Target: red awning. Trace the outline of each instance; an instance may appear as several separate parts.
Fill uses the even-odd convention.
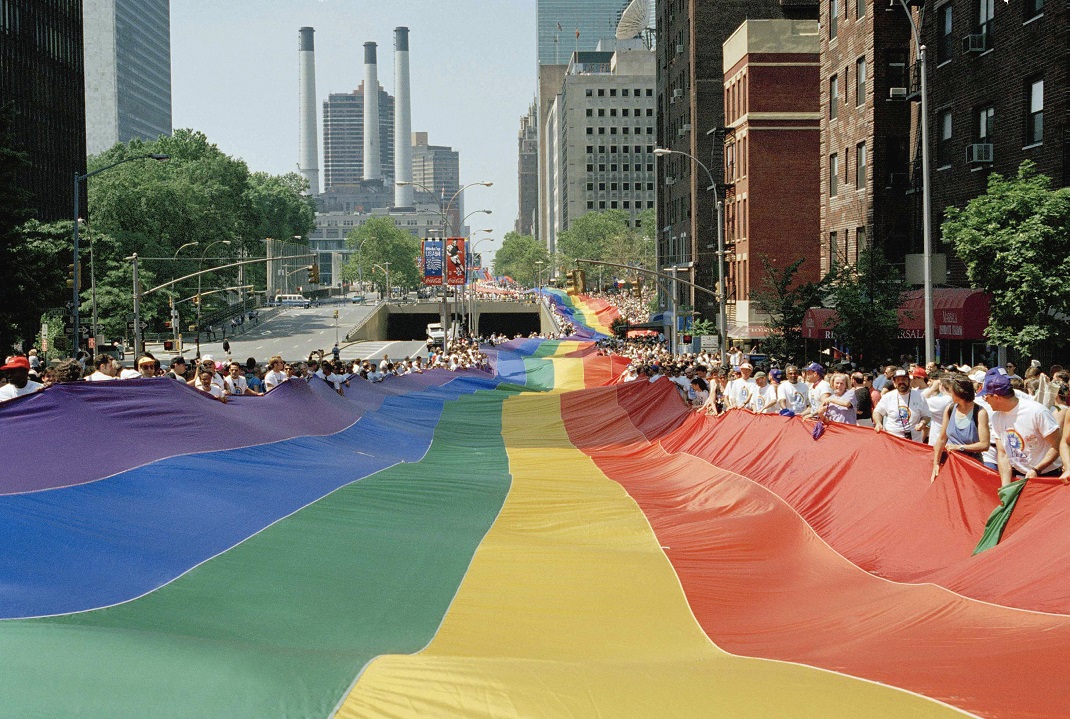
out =
[[[984,340],[984,331],[988,324],[990,308],[990,296],[979,290],[956,288],[936,288],[933,294],[934,323],[935,337],[942,340]],[[919,289],[909,292],[899,310],[899,339],[924,339],[923,295]],[[803,324],[803,337],[807,339],[832,340],[832,327],[836,324],[836,310],[825,308],[810,308],[805,314]]]

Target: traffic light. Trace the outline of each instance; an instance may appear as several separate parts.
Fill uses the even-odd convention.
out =
[[[568,271],[566,274],[566,290],[567,294],[571,295],[575,293],[575,287],[574,280],[573,271]]]
[[[309,279],[310,283],[315,284],[320,284],[320,273],[319,269],[318,264],[314,263],[309,266],[308,270],[309,274]]]
[[[76,278],[78,281],[78,285],[80,288],[83,286],[80,280],[80,267],[74,263],[68,264],[67,285],[70,289],[74,287]]]
[[[192,300],[195,305],[199,305],[201,302],[201,298],[199,294],[198,294],[194,296]]]
[[[173,329],[173,322],[171,321],[165,321],[164,324],[166,329],[169,329],[167,330]]]

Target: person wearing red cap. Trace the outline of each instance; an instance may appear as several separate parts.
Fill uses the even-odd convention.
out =
[[[0,369],[7,381],[4,385],[0,386],[0,402],[36,392],[43,388],[42,384],[29,379],[30,364],[28,358],[24,356],[16,356],[10,358]]]

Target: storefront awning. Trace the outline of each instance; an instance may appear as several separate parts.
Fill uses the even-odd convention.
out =
[[[980,290],[956,288],[936,288],[933,293],[934,328],[936,340],[985,340],[984,331],[988,324],[990,308],[990,296]],[[924,302],[921,290],[915,290],[908,293],[898,312],[899,316],[899,339],[924,339]],[[803,324],[803,337],[807,339],[832,340],[832,329],[837,319],[835,310],[826,308],[810,308],[805,314]]]

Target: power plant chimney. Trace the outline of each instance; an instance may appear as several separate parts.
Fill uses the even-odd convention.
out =
[[[377,75],[376,43],[367,41],[364,45],[365,55],[364,110],[363,178],[365,180],[382,180],[380,128],[379,119],[379,87]]]
[[[316,90],[314,44],[314,27],[301,27],[299,31],[299,156],[298,164],[299,171],[308,181],[310,195],[315,196],[320,193],[316,117]]]
[[[412,183],[413,177],[412,162],[411,113],[409,58],[409,31],[407,27],[396,27],[395,32],[395,129],[394,138],[395,166],[395,181]],[[411,184],[406,186],[394,185],[395,206],[401,208],[414,207],[414,188]]]

